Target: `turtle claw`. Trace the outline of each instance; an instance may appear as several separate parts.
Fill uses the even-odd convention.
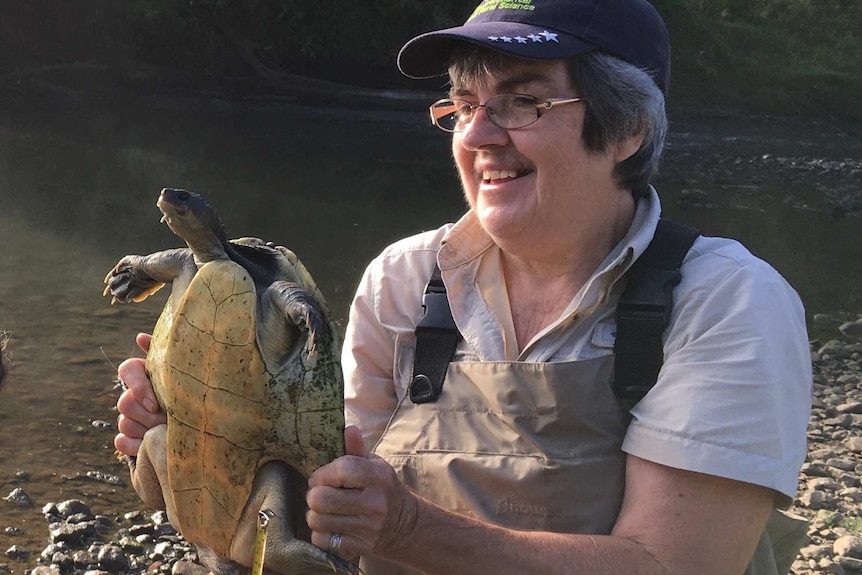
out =
[[[353,575],[364,575],[363,570],[356,565],[345,560],[338,556],[327,553],[327,562],[334,573]]]
[[[140,264],[141,256],[125,256],[107,274],[104,281],[107,285],[103,292],[103,296],[112,295],[111,306],[117,302],[124,303],[134,302],[139,303],[163,287],[164,283],[154,279],[144,272]]]

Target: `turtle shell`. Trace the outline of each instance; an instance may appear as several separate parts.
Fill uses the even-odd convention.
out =
[[[326,314],[327,333],[320,337],[313,353],[300,341],[285,361],[275,364],[262,356],[259,337],[274,337],[258,329],[259,314],[275,311],[261,304],[261,289],[243,266],[226,259],[208,262],[199,269],[182,295],[173,293],[155,327],[146,367],[168,419],[168,476],[178,512],[177,527],[186,539],[204,544],[219,555],[228,556],[232,539],[259,467],[271,459],[284,460],[307,478],[316,468],[343,454],[343,385],[338,359],[338,339],[322,298],[317,300]],[[294,261],[280,259],[279,279],[305,283],[312,281],[294,255]],[[315,286],[310,285],[312,296],[321,297]]]

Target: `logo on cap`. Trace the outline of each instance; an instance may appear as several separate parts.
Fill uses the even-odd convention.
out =
[[[474,11],[467,20],[468,22],[479,15],[488,11],[500,9],[533,11],[536,7],[533,4],[533,0],[484,0]]]

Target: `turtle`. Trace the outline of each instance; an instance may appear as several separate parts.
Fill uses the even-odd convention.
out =
[[[216,573],[237,572],[236,560],[249,566],[248,534],[238,535],[241,519],[262,511],[247,507],[261,504],[256,479],[274,489],[291,491],[293,517],[278,517],[280,545],[267,545],[265,568],[282,573],[358,573],[358,567],[309,543],[303,512],[308,477],[319,467],[344,454],[343,379],[338,356],[340,344],[337,330],[319,288],[293,251],[253,237],[228,240],[223,223],[212,204],[204,196],[185,190],[165,187],[156,201],[164,222],[187,246],[144,255],[126,255],[106,274],[104,295],[110,295],[113,303],[141,302],[168,283],[172,291],[155,325],[145,367],[166,417],[166,452],[170,520],[183,537],[197,546],[202,563]],[[267,480],[260,475],[267,468]]]

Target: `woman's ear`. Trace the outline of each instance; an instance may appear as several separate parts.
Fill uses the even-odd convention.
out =
[[[641,132],[618,142],[613,147],[614,159],[617,164],[625,161],[635,154],[640,148],[644,140],[644,134]]]

